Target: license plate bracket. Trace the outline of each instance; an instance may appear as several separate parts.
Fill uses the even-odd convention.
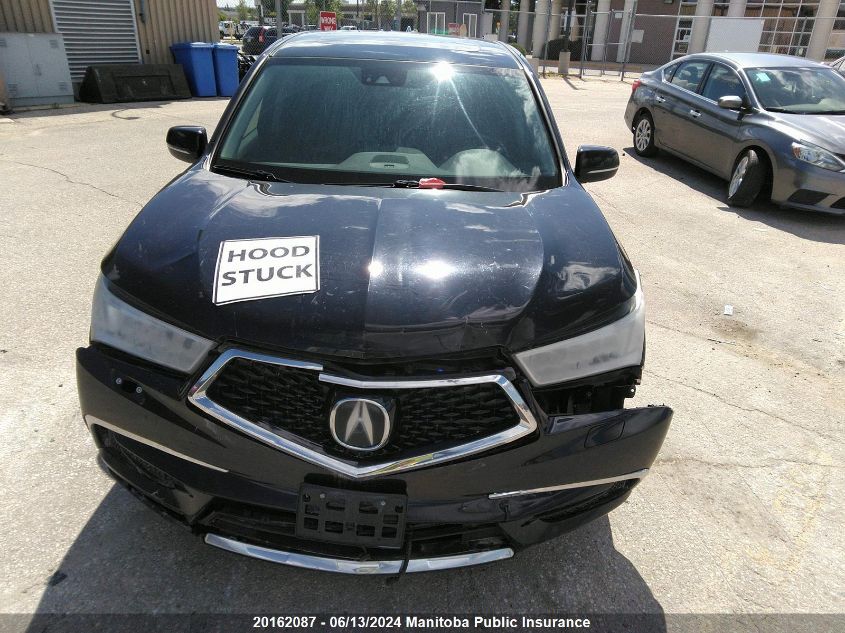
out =
[[[407,506],[407,495],[361,492],[304,484],[300,487],[296,527],[296,535],[301,538],[345,544],[399,549],[403,546]]]

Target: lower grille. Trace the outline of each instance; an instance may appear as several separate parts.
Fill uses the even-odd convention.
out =
[[[299,538],[295,534],[296,514],[285,511],[230,502],[221,502],[197,522],[197,527],[211,532],[224,534],[264,546],[296,551],[308,554],[346,558],[353,560],[365,560],[387,556],[400,558],[395,549],[347,545]],[[406,545],[412,556],[440,556],[502,547],[508,544],[500,528],[494,524],[439,524],[418,523],[409,525],[406,534]]]
[[[360,389],[321,382],[316,371],[280,365],[242,357],[234,357],[224,366],[208,388],[207,395],[212,401],[238,416],[273,433],[285,432],[317,446],[327,454],[363,463],[402,458],[462,444],[507,430],[519,424],[520,420],[510,399],[500,386],[492,382],[434,387],[390,389]],[[328,422],[331,405],[339,399],[348,397],[383,398],[395,403],[394,430],[388,443],[376,451],[364,453],[349,450],[337,444],[331,435]]]

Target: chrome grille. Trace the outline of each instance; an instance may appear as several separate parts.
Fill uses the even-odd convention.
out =
[[[519,392],[502,373],[432,378],[361,379],[326,373],[320,364],[236,349],[228,349],[221,353],[190,390],[187,400],[207,415],[251,437],[298,458],[344,476],[359,479],[416,469],[469,456],[521,439],[537,430],[537,422]],[[335,444],[328,429],[328,411],[338,396],[373,397],[380,394],[392,398],[396,405],[396,435],[381,452],[355,454]]]
[[[317,372],[267,363],[245,358],[235,358],[226,365],[208,389],[208,396],[226,409],[274,433],[286,432],[313,443],[329,454],[366,463],[388,458],[402,458],[483,438],[514,426],[520,421],[506,393],[492,382],[435,388],[389,389],[361,390],[321,382]],[[341,397],[374,397],[390,398],[396,405],[393,433],[387,445],[376,451],[363,454],[342,447],[332,439],[327,421],[331,404]]]

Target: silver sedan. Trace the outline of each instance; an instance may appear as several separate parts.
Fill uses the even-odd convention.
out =
[[[768,196],[778,205],[845,215],[845,78],[830,67],[798,57],[758,53],[705,53],[686,56],[645,74],[634,83],[624,118],[633,135],[635,153],[645,157],[653,156],[661,148],[729,181],[727,202],[736,207],[750,206],[759,197]]]

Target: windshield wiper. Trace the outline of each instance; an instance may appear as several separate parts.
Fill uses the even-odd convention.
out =
[[[244,177],[252,180],[256,180],[278,182],[288,183],[293,181],[283,179],[268,171],[259,169],[253,170],[220,165],[214,165],[213,169],[221,173]]]
[[[471,191],[494,192],[499,192],[502,190],[493,188],[476,185],[460,183],[439,183],[435,186],[425,187],[422,188],[460,190]],[[420,181],[416,180],[398,180],[393,183],[393,187],[398,188],[420,188]]]

